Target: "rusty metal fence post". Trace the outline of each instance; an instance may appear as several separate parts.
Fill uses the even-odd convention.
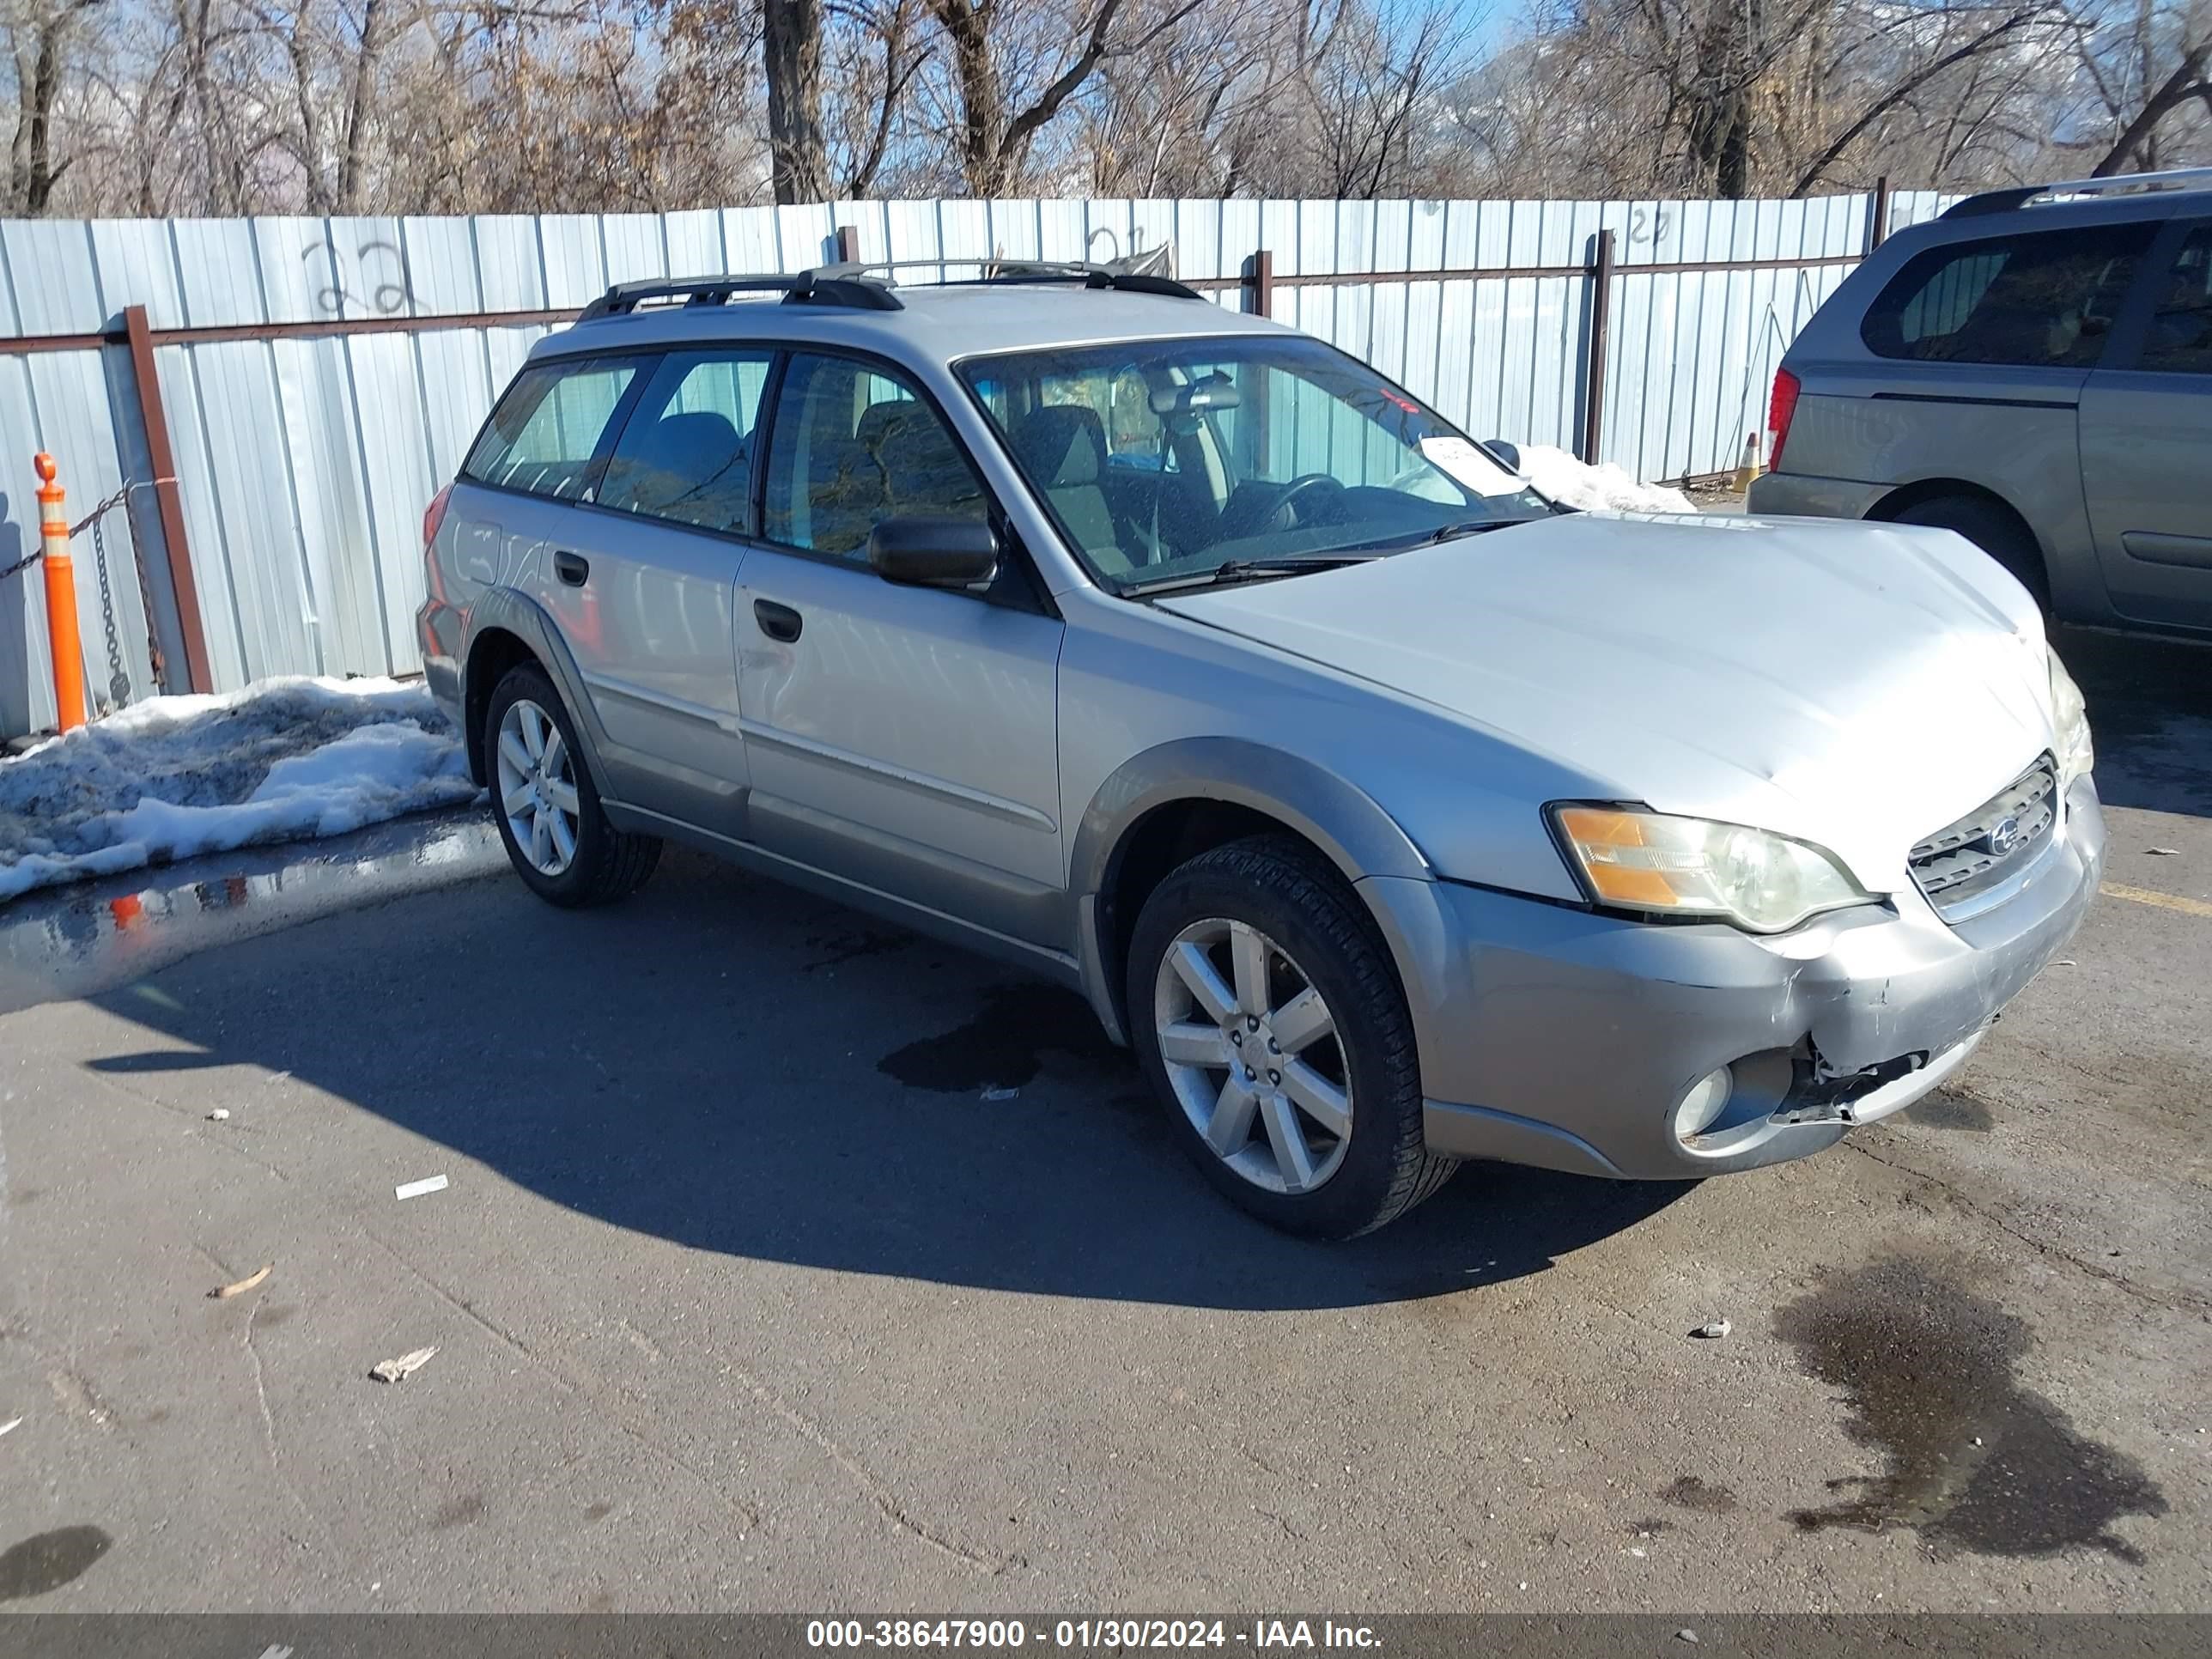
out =
[[[214,686],[184,519],[169,430],[156,371],[147,308],[135,304],[123,313],[133,383],[145,440],[173,596],[175,620],[184,651],[188,686],[163,686],[162,690],[213,691]],[[151,597],[142,595],[150,607]]]
[[[1265,317],[1272,316],[1274,281],[1273,252],[1263,248],[1257,251],[1248,258],[1243,279],[1248,313]]]
[[[1888,234],[1890,213],[1890,181],[1886,174],[1877,178],[1872,194],[1866,248],[1869,254],[1881,246]]]
[[[1614,232],[1608,228],[1596,232],[1587,273],[1590,284],[1585,343],[1587,371],[1580,460],[1594,465],[1600,460],[1609,330],[1610,293],[1614,269]]]

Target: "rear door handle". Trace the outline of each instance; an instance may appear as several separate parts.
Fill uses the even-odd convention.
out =
[[[587,579],[589,568],[587,560],[572,552],[562,550],[554,552],[552,562],[556,575],[562,583],[573,586],[582,586]]]
[[[783,642],[793,642],[799,638],[803,626],[803,619],[799,611],[766,599],[757,599],[752,605],[756,618],[763,633],[771,639]]]

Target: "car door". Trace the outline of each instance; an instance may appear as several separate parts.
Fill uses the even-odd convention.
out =
[[[915,514],[990,517],[988,495],[939,412],[905,375],[880,362],[804,351],[789,357],[770,424],[761,542],[747,560],[737,592],[738,687],[752,781],[751,836],[767,851],[1024,944],[1065,950],[1054,690],[1063,625],[1047,609],[1012,547],[988,593],[893,585],[867,566],[868,534],[886,516]]]
[[[2134,621],[2212,629],[2212,491],[2205,479],[2206,459],[2212,455],[2212,220],[2177,221],[2148,262],[2148,283],[2106,361],[2085,386],[2081,404],[2081,448],[2085,493],[2101,564],[2116,610]]]
[[[562,548],[550,561],[557,596],[576,613],[576,659],[595,708],[611,738],[638,756],[629,804],[743,839],[748,773],[732,670],[734,594],[752,526],[754,431],[774,350],[741,348],[671,351],[657,359],[624,414],[621,430]]]

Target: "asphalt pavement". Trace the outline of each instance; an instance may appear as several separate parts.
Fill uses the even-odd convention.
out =
[[[2089,694],[2112,834],[2109,895],[1948,1091],[1809,1162],[1698,1185],[1626,1185],[1473,1167],[1403,1224],[1347,1246],[1290,1242],[1228,1210],[1180,1158],[1134,1070],[1073,996],[823,902],[680,854],[627,906],[569,915],[531,898],[477,818],[421,819],[319,846],[228,855],[28,899],[0,911],[0,1607],[44,1609],[1510,1610],[2205,1610],[2212,1538],[2212,1226],[2205,1148],[2212,1027],[2212,653],[2082,635],[2062,642]],[[373,1365],[434,1346],[411,1376],[380,1382]]]

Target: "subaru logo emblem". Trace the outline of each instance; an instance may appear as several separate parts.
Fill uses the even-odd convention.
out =
[[[2014,848],[2020,838],[2021,828],[2017,817],[2008,817],[2000,822],[1989,834],[1988,845],[1991,854],[2001,858],[2006,856]]]

